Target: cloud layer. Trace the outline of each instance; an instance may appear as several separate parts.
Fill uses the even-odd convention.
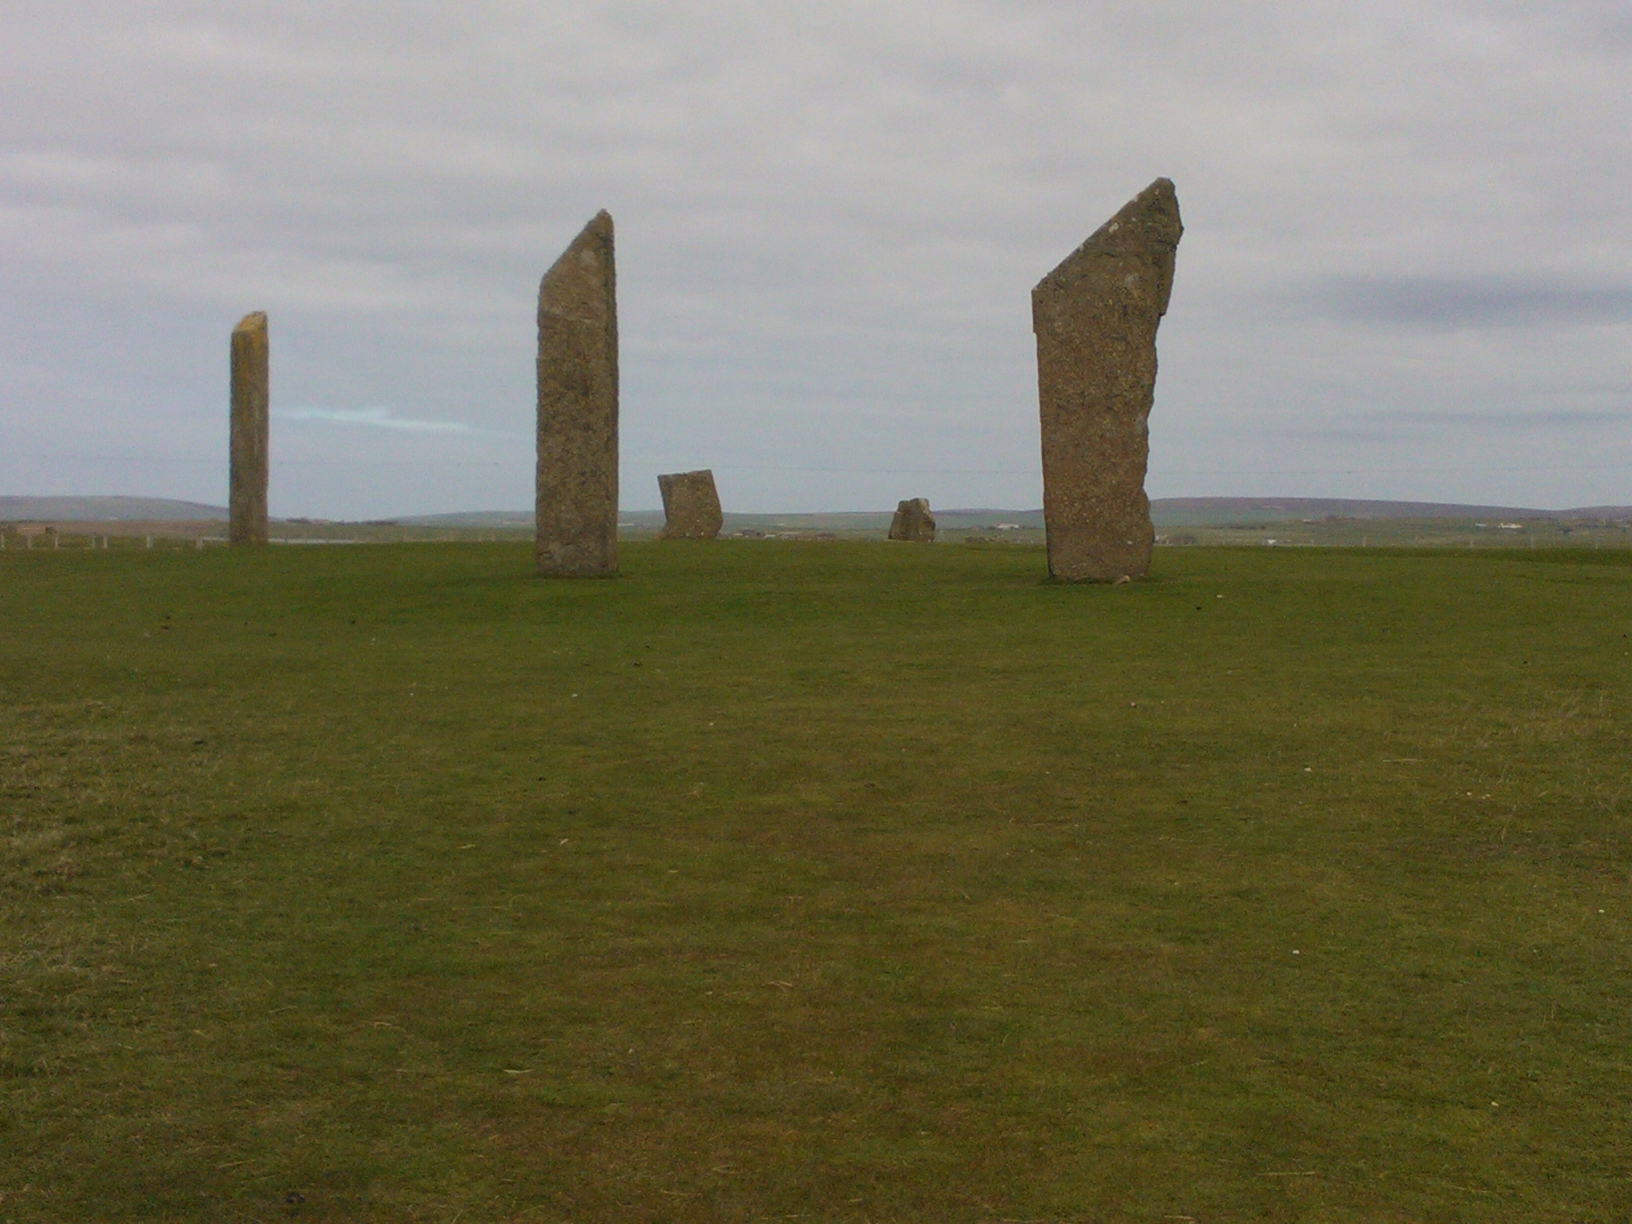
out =
[[[1632,501],[1632,138],[1623,116],[1632,22],[1614,3],[1134,4],[1055,3],[541,4],[494,0],[445,5],[62,0],[0,11],[0,487],[9,493],[121,492],[224,497],[226,335],[249,309],[271,313],[275,419],[273,511],[283,514],[374,515],[531,504],[533,299],[541,272],[597,207],[617,218],[626,505],[656,506],[656,472],[714,466],[726,504],[739,509],[878,508],[917,494],[940,504],[1037,505],[1040,499],[1029,287],[1124,201],[1160,173],[1176,180],[1186,224],[1152,424],[1152,493],[1370,496],[1555,505]]]

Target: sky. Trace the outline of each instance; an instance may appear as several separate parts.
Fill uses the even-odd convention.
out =
[[[727,511],[883,510],[916,495],[939,507],[1032,508],[1042,503],[1030,287],[1154,177],[1174,179],[1186,227],[1160,348],[1147,489],[1152,496],[1360,496],[1559,508],[1632,502],[1632,13],[1625,0],[1097,3],[1092,0],[574,3],[569,0],[276,0],[0,0],[0,493],[170,496],[222,504],[226,498],[228,335],[248,311],[271,316],[273,514],[350,518],[531,507],[538,278],[598,208],[615,217],[621,369],[621,503],[631,511],[659,506],[656,473],[712,467]]]

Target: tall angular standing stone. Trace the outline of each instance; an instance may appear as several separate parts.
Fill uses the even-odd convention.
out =
[[[612,217],[603,209],[585,227],[542,278],[538,307],[536,528],[536,564],[540,575],[566,577],[611,577],[617,574],[618,450],[618,350]]]
[[[923,498],[900,501],[892,520],[888,538],[896,541],[933,542],[935,538],[936,524],[931,512],[928,500]]]
[[[1164,177],[1154,181],[1035,286],[1032,301],[1038,359],[1045,521],[1050,576],[1064,580],[1112,582],[1145,575],[1155,539],[1144,484],[1148,455],[1148,422],[1157,371],[1156,332],[1171,295],[1176,248],[1183,232],[1174,185]]]
[[[661,539],[715,539],[723,525],[723,516],[712,471],[704,470],[658,476],[666,523],[660,533]]]
[[[245,316],[231,334],[230,417],[229,542],[234,545],[266,544],[268,539],[269,424],[269,351],[267,314],[257,311]]]

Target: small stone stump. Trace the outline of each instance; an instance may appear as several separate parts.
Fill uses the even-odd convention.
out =
[[[538,302],[536,525],[535,552],[539,574],[558,577],[614,577],[617,573],[618,444],[618,349],[612,217],[603,210],[590,221],[542,278]]]
[[[269,420],[269,350],[267,314],[258,311],[245,316],[231,334],[229,478],[229,542],[233,545],[265,545],[268,541]]]
[[[929,543],[935,540],[936,523],[931,513],[929,501],[923,497],[900,501],[893,517],[888,538],[893,541],[901,541]]]
[[[1148,186],[1036,285],[1031,296],[1037,346],[1047,552],[1050,577],[1073,581],[1116,582],[1144,576],[1149,566],[1155,537],[1144,487],[1148,456],[1148,423],[1157,371],[1156,334],[1171,294],[1176,248],[1183,232],[1174,185],[1164,177]]]
[[[723,516],[712,471],[702,470],[657,476],[666,520],[659,539],[715,539],[723,525]]]

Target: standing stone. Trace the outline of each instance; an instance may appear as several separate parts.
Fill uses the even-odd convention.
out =
[[[924,497],[899,501],[889,532],[889,540],[917,542],[934,542],[937,524],[931,514],[929,502]]]
[[[659,539],[715,539],[723,525],[723,515],[711,469],[657,476],[666,520]]]
[[[267,314],[256,311],[244,317],[231,334],[231,404],[230,411],[229,542],[233,545],[265,545],[268,540],[269,426],[269,351]]]
[[[540,575],[565,577],[612,577],[617,575],[618,450],[618,350],[612,217],[604,210],[596,214],[542,278],[538,307],[536,526],[536,564]]]
[[[1148,455],[1148,423],[1157,371],[1156,331],[1170,299],[1176,249],[1182,230],[1174,184],[1163,177],[1154,181],[1035,286],[1032,300],[1038,359],[1045,520],[1050,577],[1075,581],[1115,582],[1145,575],[1155,539],[1144,484]]]

